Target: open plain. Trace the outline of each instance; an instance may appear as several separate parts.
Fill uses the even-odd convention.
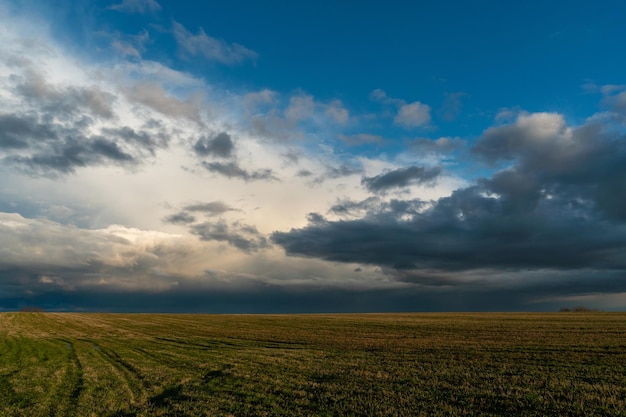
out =
[[[302,416],[531,415],[626,415],[626,314],[614,313],[286,315],[195,315],[44,313],[0,313],[0,416],[164,416],[168,415],[213,416]]]

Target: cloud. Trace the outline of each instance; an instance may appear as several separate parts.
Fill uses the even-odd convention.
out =
[[[374,101],[385,102],[390,102],[388,101],[394,102],[394,100],[389,98],[384,90],[380,89],[376,89],[371,92],[369,96],[370,100]]]
[[[134,13],[141,14],[158,12],[162,9],[159,3],[154,0],[122,0],[121,3],[110,6],[109,9],[127,13]]]
[[[241,179],[245,181],[267,180],[272,181],[277,181],[278,179],[271,169],[261,169],[253,171],[249,171],[242,168],[235,162],[222,163],[218,162],[203,162],[202,165],[210,172],[216,173],[229,178],[234,178]]]
[[[227,65],[233,65],[240,64],[248,60],[255,61],[258,57],[257,53],[243,46],[236,43],[230,44],[223,40],[214,38],[207,35],[201,27],[198,34],[194,35],[187,30],[183,25],[177,22],[173,22],[173,33],[181,53],[185,56],[198,56],[211,61],[215,61]]]
[[[40,124],[36,117],[32,115],[25,115],[21,117],[14,114],[4,114],[0,116],[0,148],[29,148],[31,141],[47,141],[56,138],[56,132],[48,125]]]
[[[380,89],[375,89],[370,94],[370,99],[387,105],[391,105],[397,108],[397,113],[394,118],[393,123],[406,129],[410,129],[428,125],[431,121],[431,108],[429,105],[416,101],[409,103],[401,99],[392,98],[387,95],[386,92]]]
[[[462,110],[463,104],[462,100],[469,95],[463,92],[456,92],[454,93],[446,93],[444,102],[440,110],[441,115],[443,119],[450,122],[456,120]]]
[[[256,92],[247,93],[243,96],[242,101],[244,105],[249,111],[255,111],[258,107],[273,104],[276,102],[278,96],[277,92],[268,89],[264,89]]]
[[[102,36],[111,39],[111,48],[124,57],[131,57],[138,60],[142,59],[142,53],[145,52],[146,48],[145,44],[150,40],[150,34],[145,28],[144,30],[135,35],[122,34],[118,32],[109,33],[107,32],[100,32]]]
[[[146,130],[134,129],[127,126],[121,126],[117,127],[109,127],[101,129],[101,134],[107,136],[116,138],[133,145],[140,149],[144,149],[154,156],[158,149],[167,148],[169,141],[168,135],[158,129],[155,133],[150,132]]]
[[[131,101],[144,105],[164,115],[176,118],[185,118],[194,122],[200,125],[204,124],[201,117],[199,106],[191,100],[187,100],[183,101],[169,94],[165,91],[160,83],[149,81],[141,81],[131,87],[125,90],[126,97]]]
[[[233,156],[234,144],[229,134],[225,132],[221,132],[211,139],[205,136],[200,138],[195,144],[194,149],[197,155],[202,156],[215,156],[223,158],[228,158]]]
[[[338,166],[326,166],[324,173],[313,180],[313,184],[320,184],[325,181],[332,180],[345,177],[348,177],[362,173],[363,171],[362,167],[346,164],[342,164]],[[311,171],[306,170],[302,170],[297,174],[302,177],[306,177],[312,175]]]
[[[237,210],[220,201],[213,201],[211,202],[190,204],[185,206],[184,209],[185,210],[193,212],[200,212],[208,216],[214,216],[223,214],[227,212]]]
[[[408,104],[404,104],[399,107],[398,112],[394,119],[394,124],[399,125],[405,128],[413,128],[427,125],[431,120],[431,107],[418,101],[417,101]]]
[[[205,222],[200,224],[192,225],[190,228],[191,233],[199,236],[201,240],[208,241],[215,241],[227,243],[232,246],[244,252],[249,253],[268,248],[270,245],[266,238],[260,234],[255,227],[235,222],[229,225],[222,220],[217,222]]]
[[[126,165],[137,163],[136,158],[119,143],[101,134],[89,135],[91,124],[89,120],[69,126],[65,124],[52,121],[46,117],[42,120],[32,115],[22,115],[12,114],[0,116],[0,152],[5,151],[4,161],[15,165],[34,175],[46,175],[51,173],[64,174],[74,172],[76,168],[111,163]]]
[[[347,221],[315,223],[301,229],[293,229],[288,232],[274,232],[272,240],[283,247],[288,254],[315,257],[333,261],[373,264],[398,269],[418,269],[456,272],[475,269],[572,269],[577,268],[626,269],[626,262],[620,254],[626,249],[626,227],[607,223],[597,218],[586,220],[585,216],[590,214],[581,207],[572,207],[565,211],[561,201],[545,201],[531,212],[512,213],[507,209],[505,200],[485,196],[489,189],[478,187],[472,187],[452,193],[450,197],[442,198],[431,208],[413,215],[406,210],[372,213],[364,218]]]
[[[220,201],[213,201],[211,202],[202,202],[186,205],[182,208],[182,210],[170,215],[166,216],[163,220],[168,223],[183,225],[191,224],[196,222],[196,217],[191,213],[201,213],[208,217],[212,217],[221,215],[231,211],[239,211]]]
[[[475,282],[478,287],[503,288],[512,283],[522,288],[535,288],[537,292],[570,293],[596,291],[623,291],[623,285],[617,286],[615,278],[626,270],[626,205],[622,197],[626,191],[626,139],[621,132],[593,122],[577,127],[568,127],[561,115],[548,113],[523,113],[511,124],[487,129],[474,145],[472,152],[492,163],[507,163],[505,167],[491,175],[436,201],[397,200],[387,203],[383,200],[343,201],[332,206],[329,212],[341,220],[331,220],[314,215],[307,226],[273,233],[272,240],[285,249],[287,255],[317,258],[338,262],[381,266],[392,278],[421,285],[467,286]],[[399,170],[392,175],[371,178],[389,179],[391,184],[403,183],[407,172]],[[551,289],[547,287],[562,281],[567,288]]]
[[[606,93],[604,98],[603,103],[612,110],[623,115],[626,115],[626,86],[612,86],[616,88]]]
[[[315,111],[315,103],[313,97],[309,95],[300,95],[298,96],[294,96],[290,98],[289,105],[285,110],[284,114],[286,119],[295,122],[311,118]]]
[[[332,100],[326,107],[325,114],[332,120],[337,123],[342,124],[347,124],[349,117],[349,113],[340,100]]]
[[[101,229],[82,229],[42,219],[27,219],[17,214],[0,212],[0,271],[4,296],[9,291],[18,291],[17,296],[25,296],[24,292],[39,293],[54,289],[68,291],[90,288],[145,288],[151,280],[155,289],[163,285],[167,287],[172,276],[197,273],[186,266],[196,254],[196,249],[190,242],[194,239],[155,231],[146,231],[114,225]],[[153,273],[158,269],[163,273],[158,277]]]
[[[571,129],[567,128],[563,116],[555,113],[536,113],[530,114],[524,113],[519,115],[514,123],[507,125],[488,129],[473,148],[473,152],[492,162],[502,159],[511,159],[523,154],[547,153],[552,155],[557,148],[565,149],[564,144],[571,143]]]
[[[115,100],[115,96],[102,90],[96,86],[76,86],[58,87],[47,82],[42,74],[26,67],[21,77],[14,75],[13,79],[18,81],[14,91],[26,100],[47,113],[64,119],[80,117],[86,112],[91,116],[100,118],[109,119],[113,117],[112,105]]]
[[[196,221],[196,217],[184,211],[181,211],[168,216],[164,218],[164,221],[168,223],[183,225],[194,223]]]
[[[373,177],[364,177],[361,182],[370,192],[379,192],[388,190],[393,188],[406,187],[415,184],[419,184],[432,183],[441,173],[441,167],[434,167],[430,168],[415,166],[410,166],[383,173]]]

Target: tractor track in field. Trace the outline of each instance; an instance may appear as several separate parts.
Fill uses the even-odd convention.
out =
[[[67,360],[63,376],[55,391],[51,396],[49,405],[50,415],[61,416],[75,416],[77,413],[79,399],[84,388],[83,367],[81,362],[76,352],[75,344],[71,341],[62,339],[58,341],[62,343],[67,351]]]
[[[143,375],[133,366],[126,361],[114,350],[103,346],[91,340],[92,348],[101,359],[110,366],[113,372],[126,388],[129,395],[131,404],[136,405],[142,403],[148,397],[147,386]]]

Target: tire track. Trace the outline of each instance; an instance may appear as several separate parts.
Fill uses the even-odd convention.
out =
[[[137,369],[122,358],[115,350],[104,347],[94,341],[91,341],[92,348],[100,358],[112,368],[120,381],[125,385],[129,394],[131,405],[137,406],[143,404],[148,397],[147,386],[146,382],[143,376]]]
[[[64,377],[61,384],[61,389],[66,392],[64,394],[64,400],[61,404],[61,411],[55,415],[64,416],[73,416],[77,415],[78,404],[80,396],[84,388],[83,367],[81,362],[77,355],[74,343],[68,340],[61,340],[66,343],[66,346],[68,359]]]

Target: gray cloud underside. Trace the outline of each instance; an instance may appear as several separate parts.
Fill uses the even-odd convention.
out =
[[[159,83],[155,82],[143,81],[125,90],[126,97],[132,102],[135,102],[148,107],[166,116],[174,118],[183,118],[194,122],[200,126],[204,125],[201,115],[201,111],[198,105],[191,99],[181,100],[167,93]]]
[[[128,127],[102,129],[100,134],[90,134],[90,128],[94,122],[88,116],[71,124],[56,121],[44,114],[40,116],[30,113],[0,115],[0,154],[5,162],[14,164],[34,175],[42,175],[48,173],[64,174],[73,172],[78,168],[95,165],[111,164],[134,165],[141,162],[147,155],[154,155],[157,149],[167,146],[166,137],[160,133],[152,134],[146,131],[136,131]]]
[[[270,246],[268,241],[265,237],[261,235],[255,227],[235,222],[229,225],[222,220],[217,222],[206,222],[190,226],[190,232],[200,237],[201,240],[208,241],[215,241],[227,243],[232,246],[237,248],[244,252],[248,253],[268,248]]]
[[[60,87],[49,84],[40,72],[26,67],[22,76],[13,75],[9,78],[15,82],[14,93],[29,103],[49,115],[64,120],[75,118],[85,112],[91,116],[106,119],[114,118],[114,114],[111,106],[115,100],[115,96],[94,86],[90,87]]]
[[[408,166],[410,167],[401,168],[372,177],[364,177],[361,182],[370,192],[379,192],[388,190],[394,188],[405,187],[414,184],[422,184],[431,182],[441,174],[441,167],[433,167],[431,168],[415,166]]]
[[[187,212],[181,211],[182,212],[175,213],[168,216],[163,219],[165,222],[175,224],[183,225],[193,223],[196,221],[196,217]]]
[[[153,281],[166,278],[173,285],[159,289],[123,289],[107,286],[78,286],[69,291],[51,279],[41,283],[41,271],[35,268],[0,268],[0,282],[14,284],[4,286],[0,299],[0,310],[17,310],[25,306],[39,306],[52,311],[170,312],[237,313],[310,313],[333,312],[476,311],[555,311],[569,303],[562,301],[562,297],[572,294],[586,294],[590,292],[617,293],[626,292],[626,281],[617,274],[597,274],[592,282],[584,276],[564,279],[554,276],[537,281],[535,285],[499,287],[485,289],[484,285],[467,286],[460,292],[458,287],[432,286],[405,286],[401,288],[350,289],[305,284],[284,286],[238,279],[218,282],[205,279],[189,279],[174,275],[165,277],[154,274],[150,277]],[[74,275],[93,278],[100,275],[97,270],[87,274],[83,271],[76,270]],[[28,292],[24,292],[24,283],[28,283]]]
[[[396,271],[417,271],[414,277],[475,270],[515,271],[530,270],[564,270],[615,271],[622,274],[626,269],[626,180],[626,141],[623,135],[608,127],[592,123],[573,129],[565,128],[561,118],[551,115],[541,114],[521,117],[515,124],[489,129],[475,144],[472,152],[495,164],[499,161],[510,162],[511,166],[433,203],[431,207],[418,209],[413,205],[381,206],[375,202],[345,202],[330,209],[336,213],[358,210],[365,211],[358,219],[331,222],[316,216],[307,227],[273,234],[273,241],[284,248],[288,254],[320,258],[333,261],[380,265]]]
[[[235,211],[237,210],[220,201],[212,201],[214,202],[197,203],[184,206],[182,210],[176,213],[171,214],[163,219],[166,222],[174,224],[185,225],[197,222],[196,221],[196,217],[191,213],[201,213],[209,217],[218,216],[230,211]]]
[[[277,181],[278,179],[271,169],[262,169],[251,171],[242,168],[235,162],[222,163],[220,162],[203,162],[202,166],[210,172],[219,174],[228,178],[232,178],[241,179],[245,181],[265,180],[270,181]]]
[[[195,212],[201,212],[206,215],[213,216],[222,214],[226,212],[236,210],[228,205],[220,201],[212,201],[214,202],[199,203],[191,204],[184,207],[184,210]]]
[[[96,165],[114,164],[132,166],[141,163],[146,157],[155,155],[156,149],[168,147],[168,136],[160,127],[138,130],[125,126],[115,126],[116,120],[112,105],[117,100],[115,96],[96,87],[70,87],[58,86],[48,83],[41,74],[33,70],[27,64],[23,66],[23,75],[9,77],[12,81],[10,88],[14,97],[20,99],[24,105],[0,115],[0,159],[34,175],[61,174],[72,173],[78,168]],[[98,130],[93,128],[103,122],[107,124]]]
[[[221,132],[214,137],[202,137],[198,139],[194,146],[194,150],[198,156],[210,156],[208,155],[224,158],[228,158],[233,156],[234,144],[229,134],[225,132]]]

